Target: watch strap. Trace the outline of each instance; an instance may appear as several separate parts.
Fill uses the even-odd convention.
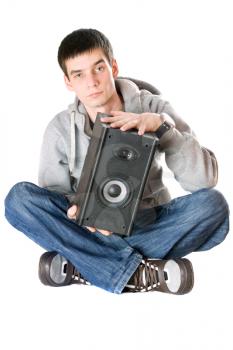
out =
[[[172,128],[172,125],[170,124],[166,121],[164,121],[155,132],[156,136],[160,139],[164,134]]]

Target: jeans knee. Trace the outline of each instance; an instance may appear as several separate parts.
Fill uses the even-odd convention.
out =
[[[229,214],[229,207],[227,202],[222,193],[215,189],[211,188],[212,189],[206,189],[199,191],[198,190],[200,204],[209,211],[213,212],[213,214],[215,213],[222,214],[222,216],[228,216]]]
[[[10,190],[5,199],[5,206],[6,210],[11,208],[18,208],[22,206],[22,202],[26,200],[28,198],[31,188],[36,185],[31,184],[33,183],[25,182],[20,182],[16,184],[10,189]]]

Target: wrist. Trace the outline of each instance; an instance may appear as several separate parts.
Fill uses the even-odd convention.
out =
[[[155,133],[156,135],[159,139],[167,132],[176,125],[169,115],[165,113],[161,113],[159,116],[160,118],[160,122],[157,129],[156,129]]]
[[[174,121],[170,116],[170,115],[164,112],[163,111],[160,115],[162,122],[166,121],[167,122],[173,126],[174,127],[175,127],[175,123]]]

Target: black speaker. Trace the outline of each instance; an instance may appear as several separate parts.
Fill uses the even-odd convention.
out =
[[[119,129],[110,128],[109,124],[100,122],[100,118],[109,115],[98,113],[94,126],[92,135],[82,171],[76,195],[73,203],[80,205],[80,210],[77,219],[78,224],[82,226],[90,226],[102,229],[106,229],[122,235],[130,235],[140,199],[142,195],[144,187],[150,167],[158,142],[154,133],[146,133],[141,136],[134,130],[124,132]]]

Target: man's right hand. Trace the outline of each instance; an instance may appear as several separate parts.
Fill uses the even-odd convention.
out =
[[[76,205],[73,205],[68,209],[67,214],[68,218],[72,220],[75,220],[79,212],[80,208],[80,207]],[[97,229],[102,235],[108,236],[112,234],[112,232],[108,230],[99,229],[92,227],[85,227],[91,232],[96,232]]]

